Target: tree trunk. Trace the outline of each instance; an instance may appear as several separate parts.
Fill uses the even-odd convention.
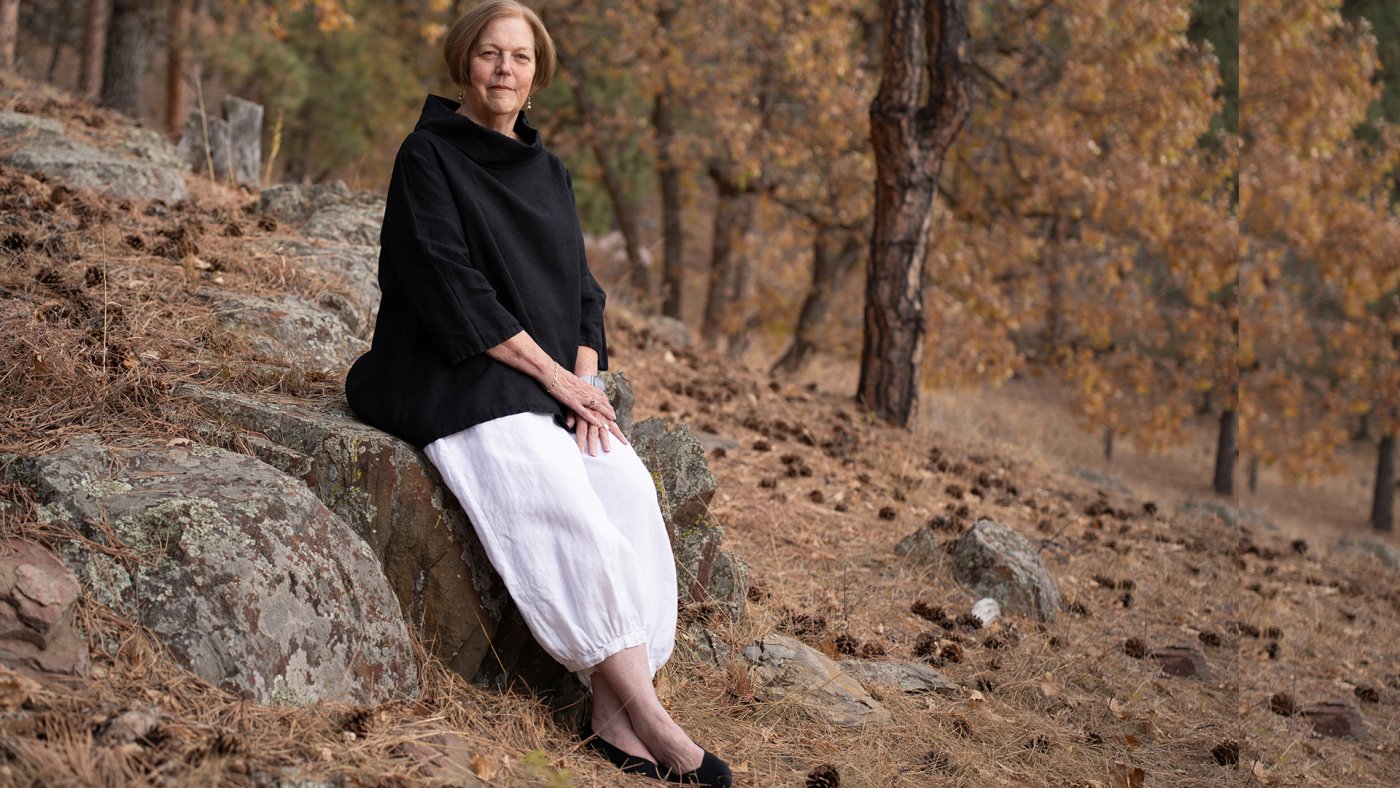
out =
[[[1115,440],[1115,432],[1113,427],[1110,426],[1105,428],[1103,442],[1105,462],[1112,462]]]
[[[1388,533],[1393,530],[1393,513],[1396,484],[1396,436],[1393,432],[1382,437],[1379,443],[1378,458],[1372,509],[1370,518],[1371,526],[1374,530]]]
[[[0,0],[0,67],[7,68],[14,68],[18,33],[19,11],[19,0]]]
[[[813,272],[811,285],[804,301],[790,345],[770,370],[770,374],[795,375],[801,371],[815,353],[823,338],[832,299],[837,287],[860,258],[863,245],[856,234],[823,224],[817,226],[813,242]]]
[[[669,75],[664,75],[661,89],[656,96],[653,111],[653,124],[656,141],[656,164],[662,199],[664,253],[662,293],[662,315],[678,319],[682,317],[682,294],[684,267],[684,237],[682,219],[681,171],[675,160],[673,150],[675,131],[672,111],[673,95]],[[664,6],[657,11],[658,24],[663,31],[669,31],[674,17],[674,8]]]
[[[921,283],[934,197],[945,154],[971,110],[971,85],[965,0],[884,0],[885,55],[880,86],[870,110],[871,134],[876,160],[876,200],[864,315],[864,331],[858,401],[886,420],[905,427],[912,426],[917,410],[925,328]]]
[[[183,130],[188,109],[188,89],[189,43],[193,0],[170,0],[170,28],[168,45],[166,107],[165,127],[171,134],[178,134]]]
[[[1248,468],[1248,488],[1250,493],[1254,495],[1257,491],[1259,461],[1257,455],[1251,455],[1249,459]]]
[[[757,195],[754,184],[743,184],[731,165],[711,165],[710,174],[717,187],[718,199],[714,216],[712,259],[709,274],[709,286],[702,327],[702,337],[717,348],[723,343],[733,352],[736,342],[742,343],[742,333],[746,324],[745,313],[747,306],[750,258],[745,243],[756,209]]]
[[[114,109],[133,118],[139,117],[143,83],[148,61],[146,54],[149,44],[149,35],[147,13],[147,0],[113,0],[112,9],[106,44],[100,105]]]
[[[628,263],[628,279],[642,311],[651,312],[652,298],[649,273],[642,257],[639,225],[636,206],[628,196],[613,156],[604,143],[597,126],[597,110],[587,90],[586,81],[577,59],[571,58],[569,63],[578,73],[569,73],[568,79],[576,105],[588,134],[591,146],[601,171],[605,187],[613,207],[615,219],[624,242]]]
[[[104,49],[107,26],[108,4],[106,0],[87,0],[85,10],[83,34],[81,49],[81,61],[78,90],[81,95],[87,98],[94,98],[101,85]]]
[[[1220,417],[1213,485],[1213,489],[1218,495],[1234,496],[1234,474],[1238,449],[1238,411],[1233,408],[1228,408],[1222,412]]]

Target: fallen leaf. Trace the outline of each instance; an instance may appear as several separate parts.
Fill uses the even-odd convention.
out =
[[[0,667],[0,708],[7,710],[13,710],[18,708],[28,701],[41,688],[38,683],[26,677]]]
[[[1109,700],[1109,709],[1118,719],[1126,719],[1129,715],[1125,707],[1125,704],[1121,704],[1115,697]]]
[[[1250,774],[1263,785],[1273,785],[1278,782],[1264,767],[1261,761],[1255,760]]]
[[[1143,788],[1145,781],[1145,771],[1140,767],[1132,767],[1116,761],[1109,774],[1111,788]]]
[[[1050,673],[1046,673],[1042,678],[1039,685],[1045,697],[1049,698],[1053,698],[1057,697],[1061,694],[1061,690],[1053,680]]]
[[[475,755],[471,758],[470,765],[472,770],[481,780],[492,781],[498,772],[498,766],[493,761],[486,757],[481,755]]]
[[[1128,747],[1134,750],[1140,748],[1142,744],[1141,740],[1137,737],[1131,734],[1124,734],[1124,740]]]

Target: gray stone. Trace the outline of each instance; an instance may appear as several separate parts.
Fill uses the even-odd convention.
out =
[[[1364,718],[1356,707],[1345,700],[1334,700],[1327,702],[1311,704],[1300,709],[1298,714],[1312,724],[1315,733],[1326,736],[1358,738],[1365,736]]]
[[[332,204],[315,210],[300,228],[305,236],[351,244],[371,246],[379,244],[384,212],[384,203],[378,202],[367,204]]]
[[[689,330],[681,320],[667,316],[654,315],[646,318],[648,326],[653,335],[664,344],[677,348],[688,347],[692,342]]]
[[[962,697],[964,693],[961,687],[930,666],[922,663],[908,662],[881,662],[862,660],[850,660],[839,663],[842,670],[868,685],[878,685],[897,690],[906,694],[923,694],[933,692],[949,697]]]
[[[229,161],[231,176],[239,184],[257,189],[261,182],[261,139],[264,110],[261,105],[238,97],[228,96],[222,102],[223,113],[227,122],[229,138]]]
[[[3,160],[5,164],[30,173],[38,173],[76,188],[89,189],[120,199],[157,199],[172,203],[186,198],[187,192],[182,172],[171,167],[114,156],[87,145],[74,142],[66,138],[41,134],[8,155]]]
[[[122,144],[125,151],[133,157],[146,160],[156,165],[183,172],[189,171],[189,166],[181,157],[176,147],[171,144],[161,132],[151,129],[124,126],[121,130],[125,138]]]
[[[1194,644],[1186,643],[1154,649],[1148,656],[1159,664],[1162,671],[1166,675],[1189,678],[1208,679],[1210,674],[1207,660],[1201,649]]]
[[[792,703],[799,706],[831,725],[850,728],[886,726],[893,723],[893,716],[861,686],[860,682],[842,670],[839,665],[816,650],[790,637],[779,634],[772,634],[744,648],[740,654],[753,666],[756,695],[763,701]]]
[[[281,255],[297,266],[323,272],[330,282],[330,289],[320,297],[317,305],[338,317],[355,337],[368,340],[372,333],[380,299],[378,280],[378,247],[363,246],[297,239],[278,239],[271,242],[269,249],[273,254]]]
[[[705,585],[705,597],[716,605],[732,620],[737,621],[741,619],[746,611],[749,586],[750,566],[740,557],[731,551],[719,550],[715,556],[709,577]]]
[[[207,439],[250,454],[301,480],[366,543],[377,558],[409,624],[447,665],[464,676],[473,677],[492,649],[492,639],[511,602],[462,510],[427,458],[411,445],[356,420],[344,405],[313,407],[304,402],[207,390],[190,386],[181,390],[211,416]]]
[[[227,121],[217,117],[205,117],[196,111],[189,115],[177,147],[177,153],[195,174],[206,174],[212,171],[216,179],[225,183],[231,182],[233,168],[230,129]]]
[[[1392,569],[1400,568],[1400,548],[1380,540],[1371,538],[1356,538],[1344,537],[1334,544],[1337,549],[1348,551],[1364,555],[1372,555],[1386,567]]]
[[[682,628],[677,637],[677,649],[681,656],[692,661],[709,663],[721,667],[733,656],[733,649],[717,635],[699,622],[692,622]]]
[[[304,221],[309,214],[311,206],[310,196],[305,185],[294,183],[274,184],[261,190],[259,201],[259,212],[272,218],[281,224],[296,225]]]
[[[622,372],[602,372],[601,376],[605,386],[605,393],[617,416],[616,421],[623,434],[630,436],[634,422],[635,393],[630,382]]]
[[[19,539],[0,540],[0,664],[53,673],[87,675],[90,663],[86,639],[73,622],[73,605],[81,591],[77,578],[47,550],[36,543]]]
[[[370,548],[300,482],[255,459],[208,446],[158,449],[115,449],[76,439],[59,452],[11,462],[9,475],[34,489],[43,523],[70,527],[82,535],[63,546],[63,559],[98,601],[155,632],[189,669],[212,683],[262,702],[304,703],[323,700],[370,704],[417,694],[418,680],[412,645],[398,605]]]
[[[938,540],[933,530],[925,525],[921,527],[903,538],[896,545],[894,549],[897,555],[925,563],[936,562],[945,554],[942,543]]]
[[[342,320],[299,297],[288,295],[266,298],[230,291],[201,288],[195,295],[212,306],[220,324],[227,330],[241,337],[248,344],[252,360],[329,374],[342,370],[368,349],[368,343],[352,335]]]
[[[1069,472],[1079,478],[1110,491],[1124,495],[1132,495],[1132,490],[1112,475],[1080,467],[1072,467]]]
[[[39,137],[61,137],[66,135],[63,125],[57,121],[44,117],[9,111],[0,111],[0,137],[12,142],[27,135]]]
[[[954,575],[959,582],[977,598],[988,597],[994,598],[1006,613],[1020,613],[1045,621],[1053,620],[1063,606],[1057,585],[1032,545],[1022,536],[1006,526],[984,518],[979,520],[958,539],[952,554]]]

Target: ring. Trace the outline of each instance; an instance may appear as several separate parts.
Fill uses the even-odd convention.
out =
[[[590,399],[586,406],[590,409],[594,408],[596,404],[596,397],[590,397]]]

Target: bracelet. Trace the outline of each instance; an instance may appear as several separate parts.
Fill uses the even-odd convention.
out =
[[[554,362],[550,383],[545,388],[547,393],[552,393],[552,390],[557,382],[559,366],[557,362]]]

